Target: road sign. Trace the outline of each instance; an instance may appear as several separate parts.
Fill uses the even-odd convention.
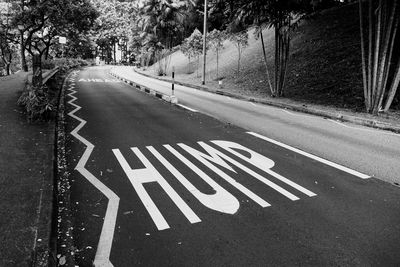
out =
[[[59,43],[62,44],[66,44],[67,40],[66,37],[64,37],[60,36],[59,39]]]

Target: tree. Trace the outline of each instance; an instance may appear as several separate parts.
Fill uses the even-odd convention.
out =
[[[234,33],[229,36],[229,40],[234,44],[238,51],[238,63],[237,72],[239,75],[240,70],[240,66],[241,56],[243,52],[248,45],[248,34],[246,30],[245,31],[238,33]]]
[[[183,0],[147,0],[140,11],[142,28],[143,32],[155,35],[159,41],[163,44],[165,48],[170,49],[182,40],[177,37],[182,36],[184,27],[183,27],[186,16],[184,11],[188,5],[188,2]]]
[[[137,29],[136,21],[138,17],[138,8],[137,3],[129,1],[126,2],[114,1],[90,0],[100,14],[96,21],[96,24],[94,29],[97,34],[95,34],[95,41],[102,52],[102,58],[107,60],[105,62],[110,62],[112,57],[115,61],[115,45],[121,40],[128,39],[128,43],[133,38],[127,38],[132,36],[132,31]]]
[[[382,1],[384,0],[374,1],[370,0],[364,2],[359,0],[360,35],[361,39],[362,68],[365,105],[367,112],[375,114],[382,110],[387,113],[399,86],[400,78],[400,64],[399,53],[393,49],[399,46],[399,39],[396,35],[399,22],[400,13],[398,5],[398,1]],[[364,5],[367,5],[368,15],[366,16],[367,24],[364,20]]]
[[[290,34],[291,30],[298,22],[306,10],[310,9],[310,1],[294,0],[285,1],[269,0],[242,0],[236,12],[236,18],[232,22],[232,27],[236,27],[241,24],[246,25],[251,22],[258,27],[256,32],[261,38],[263,53],[267,76],[272,96],[283,96],[290,47]],[[264,41],[262,34],[263,28],[268,28],[273,27],[275,31],[275,43],[274,86],[271,85],[265,52]]]
[[[180,49],[183,54],[187,57],[189,62],[188,63],[188,73],[191,73],[191,59],[193,56],[193,52],[191,47],[189,43],[189,38],[186,38],[182,44],[181,43]]]
[[[187,43],[190,54],[191,55],[197,59],[197,77],[199,77],[199,70],[198,72],[199,66],[199,58],[202,53],[203,49],[203,37],[201,33],[198,29],[195,29],[191,35],[187,38]]]
[[[215,29],[209,33],[209,41],[212,48],[215,51],[216,55],[216,61],[217,63],[216,76],[218,80],[219,78],[218,70],[219,66],[219,54],[220,50],[224,48],[223,44],[226,38],[226,36],[225,32]]]
[[[187,17],[187,9],[191,1],[185,0],[147,0],[140,10],[140,18],[138,21],[142,28],[142,36],[144,45],[149,45],[149,40],[153,40],[154,38],[158,41],[153,43],[162,43],[161,49],[154,48],[154,54],[158,61],[164,61],[166,64],[159,64],[159,68],[164,65],[164,69],[159,69],[159,74],[163,75],[167,73],[167,69],[169,65],[172,48],[177,45],[182,41],[185,28],[185,20]]]
[[[10,75],[10,69],[12,61],[16,51],[15,46],[17,39],[16,40],[17,35],[11,26],[11,22],[10,3],[5,1],[0,7],[0,58],[3,63],[5,67],[6,75]]]

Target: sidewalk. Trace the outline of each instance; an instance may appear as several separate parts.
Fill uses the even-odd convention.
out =
[[[350,122],[356,124],[400,133],[400,112],[394,112],[387,114],[383,114],[379,116],[375,116],[370,114],[352,111],[352,110],[329,107],[300,102],[289,99],[281,98],[259,98],[230,92],[229,88],[219,88],[210,86],[198,85],[186,82],[182,82],[178,80],[174,80],[176,84],[196,89],[210,92],[256,103],[264,104],[286,109],[324,117],[335,120]],[[151,78],[163,81],[172,82],[172,77],[161,77],[149,74],[133,67],[130,70]],[[119,67],[115,67],[113,70],[117,76]]]
[[[0,234],[0,266],[47,266],[50,242],[53,193],[53,176],[54,136],[54,123],[29,124],[21,110],[16,103],[28,77],[27,73],[21,72],[17,74],[0,78]]]

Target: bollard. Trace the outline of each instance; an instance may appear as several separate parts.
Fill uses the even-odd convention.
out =
[[[174,96],[174,77],[175,69],[173,66],[172,73],[172,96]]]

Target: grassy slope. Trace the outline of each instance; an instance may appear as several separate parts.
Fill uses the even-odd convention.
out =
[[[329,10],[311,18],[303,21],[299,27],[295,30],[292,37],[291,54],[287,73],[285,97],[301,101],[308,103],[327,105],[342,108],[349,108],[357,110],[363,110],[363,100],[358,10],[358,6],[355,4]],[[265,71],[260,40],[254,39],[253,30],[249,30],[249,44],[242,57],[242,66],[240,74],[236,73],[237,63],[237,50],[229,41],[225,41],[223,50],[220,55],[219,76],[223,78],[224,90],[262,97],[269,97],[269,91]],[[201,61],[198,76],[196,63],[192,62],[190,68],[193,73],[188,74],[189,68],[188,59],[179,51],[172,55],[170,67],[174,66],[178,80],[200,84],[201,80]],[[274,47],[274,37],[272,29],[264,30],[264,36],[270,73],[273,79]],[[210,51],[207,57],[207,86],[217,87],[216,74],[216,57],[214,52]],[[393,106],[400,110],[399,101],[395,99]],[[154,66],[147,71],[154,75]]]

